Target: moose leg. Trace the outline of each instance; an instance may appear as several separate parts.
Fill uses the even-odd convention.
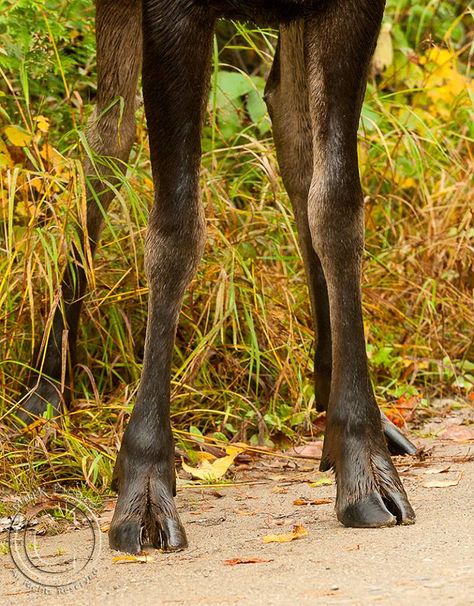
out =
[[[357,132],[368,67],[375,44],[383,13],[384,0],[361,0],[355,13],[352,0],[325,3],[305,24],[305,53],[313,147],[313,169],[308,201],[308,218],[314,248],[320,259],[327,282],[332,334],[332,375],[327,424],[321,469],[335,468],[337,483],[337,498],[336,507],[338,519],[346,526],[374,527],[413,523],[415,516],[389,454],[383,434],[380,414],[369,378],[362,314],[360,281],[364,234],[363,199],[358,171],[357,148]]]
[[[265,97],[273,123],[273,133],[282,177],[293,206],[306,273],[317,336],[314,366],[316,402],[318,411],[327,410],[330,396],[332,365],[332,351],[329,300],[326,281],[320,260],[314,248],[308,218],[308,198],[313,172],[313,147],[304,44],[304,21],[299,21],[286,26],[282,26],[274,63],[268,80]],[[394,454],[413,454],[417,449],[382,413],[383,428],[390,451]]]
[[[204,248],[205,224],[199,191],[199,174],[201,150],[200,135],[207,97],[214,23],[207,12],[188,3],[170,13],[168,1],[144,0],[144,52],[143,85],[156,194],[155,202],[150,214],[146,248],[145,266],[150,288],[148,319],[143,370],[136,404],[124,435],[114,474],[114,486],[120,492],[109,535],[111,548],[134,553],[139,552],[145,536],[153,545],[172,551],[187,547],[186,536],[174,504],[175,486],[174,447],[169,415],[171,361],[179,312],[186,287],[194,274]]]
[[[38,377],[36,386],[21,404],[20,418],[26,422],[43,413],[49,402],[59,412],[63,398],[67,399],[74,363],[76,342],[81,306],[87,285],[84,260],[88,246],[93,255],[99,240],[103,216],[114,196],[113,188],[119,185],[118,173],[124,173],[135,135],[135,113],[137,88],[141,59],[141,0],[97,0],[96,7],[97,72],[98,82],[96,108],[89,122],[87,136],[88,143],[97,159],[87,157],[83,168],[88,181],[87,192],[87,226],[81,231],[82,251],[73,250],[62,283],[62,301],[55,311],[50,332],[44,350],[39,354],[35,363],[37,370],[32,378]],[[61,378],[66,378],[65,385],[61,385]],[[67,335],[67,345],[63,340],[63,335]],[[67,375],[62,377],[64,367]]]
[[[265,92],[265,98],[272,121],[274,139],[282,178],[294,210],[310,296],[314,325],[316,329],[317,343],[315,352],[314,367],[316,406],[319,411],[327,410],[330,392],[332,359],[331,331],[329,313],[329,305],[326,282],[320,261],[313,247],[307,212],[308,196],[312,174],[313,156],[311,123],[305,65],[303,33],[303,20],[280,28],[280,37],[274,61]]]

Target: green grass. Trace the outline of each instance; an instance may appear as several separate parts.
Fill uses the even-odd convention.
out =
[[[22,391],[32,353],[50,322],[68,250],[76,237],[76,224],[83,215],[84,178],[81,169],[83,132],[95,90],[92,8],[86,0],[33,2],[7,0],[10,12],[0,12],[0,29],[7,53],[0,56],[3,97],[0,113],[0,324],[0,430],[6,438],[0,447],[0,484],[21,492],[60,481],[79,484],[100,492],[108,486],[117,448],[137,391],[143,350],[147,289],[143,268],[143,248],[146,220],[153,196],[144,117],[139,111],[137,137],[126,177],[107,218],[102,242],[93,268],[89,268],[90,289],[86,299],[80,336],[76,395],[71,412],[61,423],[49,422],[21,436],[11,430],[10,416]],[[436,0],[418,5],[404,0],[389,1],[384,35],[378,57],[390,59],[371,73],[360,131],[361,172],[367,199],[367,241],[363,294],[368,348],[377,397],[383,406],[414,396],[419,407],[429,411],[430,398],[443,395],[472,396],[474,383],[472,250],[474,237],[472,202],[473,87],[468,78],[471,68],[472,14],[453,3]],[[203,143],[202,191],[208,222],[208,244],[199,271],[186,296],[174,353],[172,419],[181,448],[191,436],[205,435],[219,440],[238,439],[259,445],[308,435],[315,417],[312,377],[313,336],[308,297],[291,208],[280,179],[268,123],[257,95],[269,70],[275,32],[225,24],[215,43],[213,85]]]

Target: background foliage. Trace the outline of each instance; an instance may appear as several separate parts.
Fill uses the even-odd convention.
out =
[[[360,127],[360,163],[367,208],[367,245],[363,291],[368,349],[378,400],[400,424],[408,413],[428,414],[433,396],[456,394],[473,399],[474,379],[473,332],[474,240],[472,162],[474,88],[470,78],[472,57],[472,14],[463,2],[390,0],[370,79]],[[173,420],[182,449],[190,450],[187,438],[204,435],[269,445],[316,432],[312,376],[313,335],[308,298],[292,213],[278,173],[268,118],[260,95],[271,63],[277,33],[240,24],[221,24],[216,40],[211,94],[204,138],[202,185],[209,232],[205,257],[186,297],[177,340],[173,384]],[[57,303],[61,273],[83,209],[84,178],[81,169],[85,125],[95,97],[94,11],[91,0],[5,0],[0,7],[0,323],[0,428],[7,434],[11,414],[23,390],[32,353],[51,319],[50,310]],[[143,111],[139,111],[137,136],[128,175],[109,214],[95,267],[88,269],[90,285],[83,316],[76,395],[70,415],[62,423],[42,421],[34,431],[16,435],[2,445],[1,482],[17,488],[61,480],[82,481],[98,489],[108,485],[117,446],[136,394],[143,348],[147,289],[143,272],[143,240],[153,192]]]

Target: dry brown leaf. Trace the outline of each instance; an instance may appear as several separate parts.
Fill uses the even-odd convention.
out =
[[[313,442],[299,446],[295,446],[284,452],[284,454],[289,455],[294,457],[298,457],[317,460],[321,459],[322,453],[322,447],[323,443],[322,440]]]
[[[302,498],[299,498],[293,501],[293,505],[297,506],[314,505],[320,505],[327,504],[331,503],[331,499],[314,499],[314,500]]]
[[[273,559],[253,558],[234,558],[230,559],[224,560],[224,565],[229,566],[234,566],[242,564],[249,564],[268,563],[273,561]]]
[[[359,551],[360,549],[360,544],[356,544],[353,546],[345,548],[346,551]]]
[[[240,509],[236,511],[237,514],[243,516],[252,516],[256,515],[256,512],[251,510],[241,509]]]
[[[277,494],[284,494],[288,493],[288,489],[280,486],[275,486],[272,490],[271,492]]]
[[[277,535],[267,535],[263,537],[263,543],[270,543],[274,542],[279,543],[285,543],[302,538],[308,535],[308,531],[303,525],[295,524],[291,532]]]
[[[474,441],[474,427],[470,427],[461,425],[452,425],[440,433],[439,437],[445,440],[449,440],[461,443],[464,443]]]

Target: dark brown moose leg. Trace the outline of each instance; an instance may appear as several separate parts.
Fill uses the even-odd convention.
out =
[[[174,503],[175,485],[174,446],[169,416],[171,363],[178,318],[185,289],[194,274],[204,248],[205,224],[199,189],[199,175],[201,151],[200,135],[207,97],[214,23],[207,11],[186,2],[172,7],[167,0],[144,0],[144,36],[143,85],[156,193],[155,202],[150,214],[146,248],[145,266],[150,288],[148,319],[143,370],[136,404],[124,435],[114,474],[114,484],[120,494],[109,533],[110,547],[135,554],[147,539],[154,545],[170,551],[182,549],[188,544]]]
[[[318,410],[327,410],[330,395],[332,362],[332,349],[329,304],[327,286],[320,260],[314,249],[308,218],[308,198],[313,171],[313,146],[304,43],[304,21],[300,21],[281,27],[280,38],[273,67],[268,82],[265,96],[272,120],[274,137],[278,159],[284,183],[293,205],[306,272],[317,336],[314,366],[316,399]],[[413,454],[417,449],[382,413],[383,428],[390,451],[394,454]]]
[[[313,158],[311,122],[305,64],[303,34],[304,30],[303,20],[280,28],[280,37],[273,66],[267,83],[265,97],[273,125],[273,134],[280,168],[284,184],[293,206],[310,295],[314,324],[316,328],[317,341],[314,364],[315,386],[317,409],[321,411],[327,410],[329,400],[331,380],[332,352],[329,306],[326,282],[320,261],[314,249],[308,222],[307,206],[312,174]]]
[[[364,235],[363,200],[358,170],[357,149],[357,132],[369,61],[374,48],[383,13],[384,0],[360,0],[355,11],[353,0],[326,1],[305,23],[304,41],[313,145],[313,168],[308,201],[308,218],[314,248],[320,260],[327,283],[332,335],[332,376],[327,425],[321,469],[334,468],[338,487],[336,507],[338,519],[346,526],[375,527],[414,523],[415,515],[390,457],[383,434],[380,414],[369,378],[362,314],[360,282]]]
[[[124,173],[135,135],[135,113],[137,86],[141,60],[141,0],[97,0],[96,9],[97,71],[98,81],[96,108],[88,124],[87,141],[96,159],[87,156],[84,167],[84,172],[88,179],[87,200],[87,225],[81,234],[83,251],[73,251],[63,278],[61,304],[56,310],[45,348],[34,362],[37,371],[33,374],[31,382],[33,389],[20,405],[19,417],[26,422],[43,413],[49,403],[60,413],[62,400],[67,399],[70,388],[81,305],[87,286],[87,282],[83,259],[88,245],[93,255],[98,242],[103,221],[103,216],[114,196],[113,188],[119,185],[118,173]],[[65,384],[61,390],[62,369],[66,368]],[[63,337],[67,333],[67,346],[63,349]]]

